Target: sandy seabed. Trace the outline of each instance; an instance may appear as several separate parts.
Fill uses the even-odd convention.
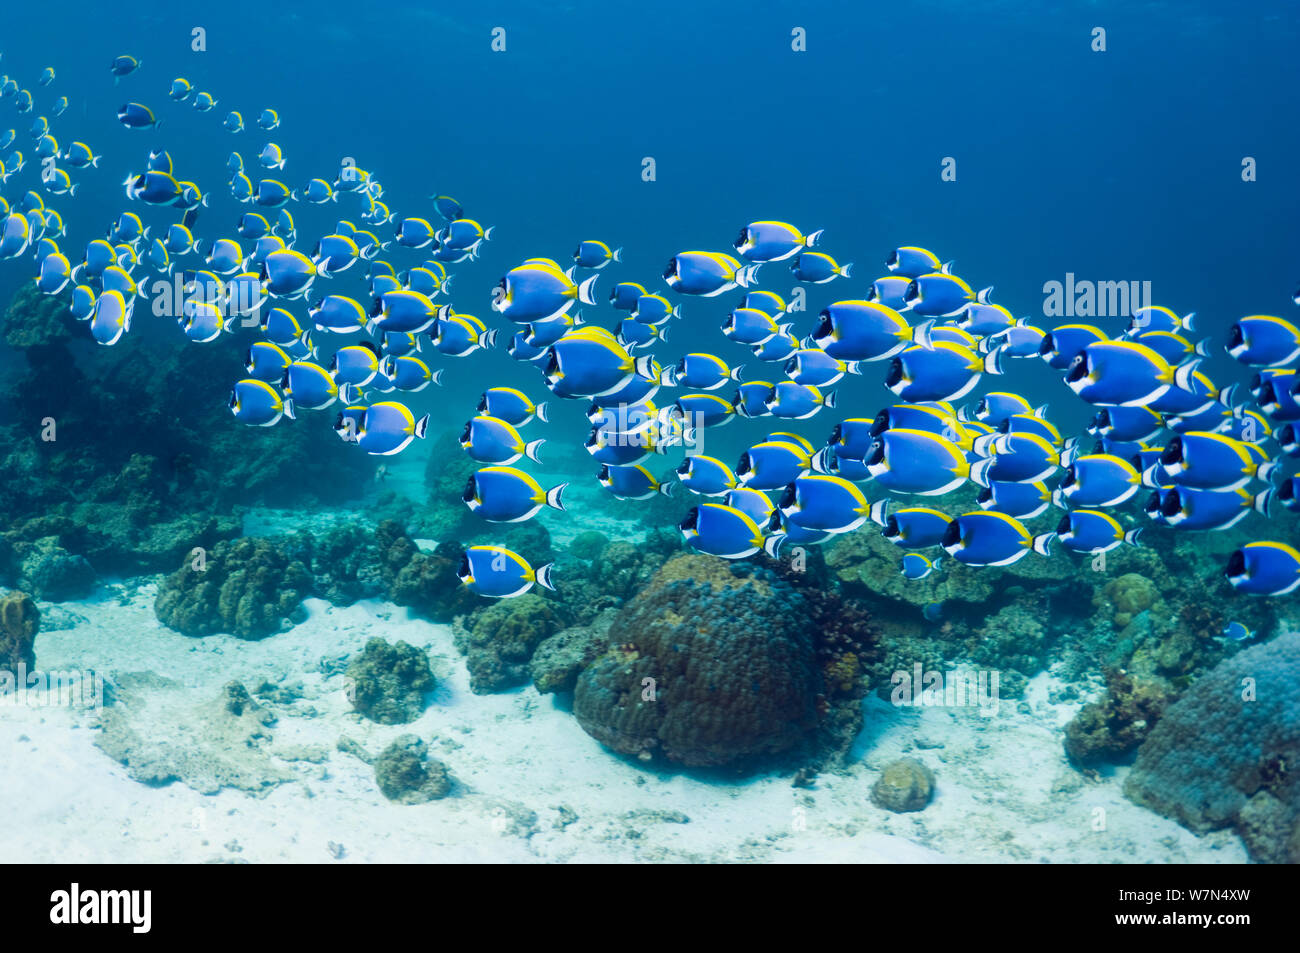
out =
[[[310,599],[306,621],[262,641],[185,637],[160,626],[151,610],[157,583],[141,580],[106,586],[92,600],[41,607],[47,620],[37,640],[38,666],[50,671],[93,670],[122,685],[116,704],[144,745],[183,747],[201,763],[205,751],[267,782],[256,792],[227,787],[206,795],[182,781],[143,783],[96,745],[101,715],[91,708],[0,705],[0,788],[7,814],[0,859],[9,862],[802,862],[1245,863],[1245,849],[1229,831],[1201,837],[1122,798],[1123,768],[1090,780],[1069,767],[1061,750],[1061,730],[1081,703],[1051,703],[1052,675],[1033,679],[1023,701],[1003,700],[993,718],[973,708],[903,708],[869,696],[863,730],[845,772],[821,774],[810,788],[794,788],[788,775],[762,774],[735,780],[648,768],[604,750],[583,732],[562,701],[528,687],[489,696],[473,694],[450,628],[412,617],[407,610],[376,600],[341,608]],[[336,660],[353,654],[374,635],[426,648],[439,681],[421,718],[409,725],[379,726],[352,712]],[[337,746],[349,738],[372,756],[406,732],[420,736],[457,779],[449,797],[419,805],[393,804],[378,790],[372,765]],[[275,717],[264,740],[227,751],[202,720],[230,681],[284,690],[259,700]],[[873,806],[868,793],[884,765],[902,756],[915,757],[936,772],[935,798],[923,812],[897,815]]]

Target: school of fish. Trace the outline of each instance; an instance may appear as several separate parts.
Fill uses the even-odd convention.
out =
[[[699,552],[730,560],[817,544],[872,523],[900,550],[900,571],[911,580],[941,572],[945,558],[976,568],[1050,556],[1054,545],[1086,555],[1138,544],[1144,527],[1128,525],[1114,510],[1146,490],[1145,517],[1155,532],[1213,531],[1281,505],[1300,511],[1300,480],[1285,459],[1300,457],[1300,329],[1282,316],[1250,315],[1233,322],[1224,341],[1195,340],[1194,317],[1157,306],[1138,308],[1118,337],[1082,322],[1041,329],[968,284],[938,254],[904,245],[889,254],[881,274],[797,327],[784,298],[759,282],[853,285],[852,267],[819,250],[823,233],[768,219],[745,224],[726,251],[681,251],[669,257],[659,282],[617,281],[602,295],[619,318],[597,323],[578,309],[598,305],[597,282],[623,253],[602,240],[582,240],[567,263],[539,256],[513,266],[483,302],[506,323],[499,329],[451,305],[452,266],[475,257],[492,234],[448,195],[432,195],[430,218],[391,213],[375,175],[349,162],[293,187],[281,180],[287,160],[277,143],[267,140],[248,164],[232,150],[223,187],[247,208],[229,234],[195,235],[210,196],[178,172],[165,149],[141,150],[140,167],[122,182],[127,208],[80,253],[59,247],[67,228],[52,203],[75,199],[82,181],[96,178],[101,158],[87,142],[57,140],[51,125],[68,109],[67,96],[54,97],[55,70],[46,67],[31,89],[0,75],[0,105],[31,116],[32,162],[17,147],[18,131],[0,129],[0,185],[28,172],[40,180],[19,199],[0,198],[0,259],[31,265],[40,292],[62,299],[98,345],[113,346],[129,333],[146,276],[174,282],[172,315],[190,343],[212,343],[241,326],[261,329],[227,401],[236,421],[265,428],[323,410],[341,439],[370,455],[395,455],[425,436],[430,416],[412,411],[409,397],[441,381],[441,362],[500,346],[529,370],[520,386],[487,386],[459,439],[479,468],[462,491],[464,504],[490,522],[523,522],[547,507],[563,510],[564,483],[547,489],[517,463],[539,460],[549,405],[525,392],[583,402],[592,429],[586,443],[602,487],[623,501],[672,496],[678,484],[699,498],[679,523],[684,540]],[[695,299],[731,295],[719,335],[753,351],[755,373],[703,350],[661,367],[652,353]],[[1300,553],[1289,543],[1260,539],[1234,551],[1223,572],[1239,593],[1280,597],[1300,587]],[[471,546],[459,577],[476,594],[502,598],[553,585],[551,565],[535,567],[503,546]],[[1046,414],[1011,387],[1017,362],[1039,360],[1059,372],[1063,385],[1096,410],[1087,435],[1064,437]],[[795,431],[837,409],[835,385],[847,375],[877,374],[895,398],[873,416],[852,414],[820,427],[821,441]],[[731,463],[698,451],[703,433],[737,418],[771,418],[771,432]],[[302,203],[344,209],[332,232],[301,242],[289,206]],[[170,107],[214,111],[219,99],[179,76],[156,93]],[[265,107],[255,117],[229,110],[218,125],[232,135],[280,128],[280,113]],[[1247,370],[1242,381],[1220,386],[1201,369],[1216,342]],[[978,487],[977,509],[954,517],[923,504],[971,484]],[[149,105],[129,100],[116,113],[128,130],[157,130],[164,123]],[[336,292],[335,277],[353,270],[366,278],[362,298]],[[124,53],[109,65],[114,84],[134,76],[142,63]],[[131,206],[161,210],[174,219],[156,233]],[[1026,525],[1056,508],[1055,529],[1036,532]],[[391,252],[422,259],[401,271],[385,258]],[[49,90],[48,117],[36,109]]]

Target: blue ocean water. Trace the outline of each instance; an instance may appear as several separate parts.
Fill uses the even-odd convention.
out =
[[[0,17],[0,70],[33,91],[37,108],[22,116],[0,101],[0,133],[12,126],[30,165],[1,190],[15,207],[39,182],[27,127],[63,94],[71,106],[51,123],[62,145],[79,139],[104,156],[97,169],[76,172],[77,195],[46,197],[68,226],[60,244],[73,260],[125,210],[137,211],[157,235],[178,215],[128,200],[122,185],[156,147],[172,154],[178,178],[196,181],[209,197],[193,231],[206,239],[231,235],[243,211],[227,189],[227,155],[238,150],[253,181],[264,173],[299,189],[313,176],[332,180],[347,160],[375,174],[394,215],[437,218],[428,197],[447,192],[493,233],[476,258],[453,266],[452,304],[508,337],[515,329],[489,306],[494,286],[519,261],[543,255],[567,265],[578,242],[597,238],[622,249],[622,261],[601,271],[588,321],[608,328],[623,315],[605,304],[613,282],[635,280],[683,305],[655,359],[666,367],[688,351],[711,351],[754,377],[778,374],[718,332],[739,292],[712,298],[673,297],[660,276],[672,254],[690,249],[730,252],[738,229],[760,219],[825,230],[818,248],[853,266],[852,278],[805,286],[806,309],[787,315],[800,337],[829,303],[862,295],[898,245],[930,247],[976,289],[994,286],[993,300],[1045,330],[1071,319],[1045,311],[1049,283],[1132,282],[1151,289],[1151,303],[1198,316],[1195,336],[1213,342],[1203,369],[1221,385],[1251,376],[1221,348],[1231,322],[1246,314],[1298,315],[1292,300],[1300,281],[1299,70],[1300,17],[1291,3],[1093,3],[1055,11],[1017,2],[819,3],[803,6],[702,2],[625,6],[605,3],[345,4],[331,0],[292,10],[267,4],[169,5],[131,12],[83,2],[6,9]],[[497,348],[429,362],[444,370],[442,385],[408,398],[416,414],[430,414],[430,437],[460,430],[486,385],[512,385],[546,398],[542,374]],[[1058,372],[1038,361],[1014,361],[1005,377],[980,383],[1050,405],[1052,420],[1064,435],[1079,434],[1095,410],[1064,389]],[[596,468],[577,447],[587,435],[586,401],[551,400],[546,475],[590,483]],[[844,416],[871,416],[895,399],[881,384],[887,361],[836,384],[837,407],[790,426],[819,446]],[[356,195],[342,195],[336,205],[290,204],[304,252],[345,217],[364,228]],[[708,431],[706,452],[729,462],[775,427],[770,417]],[[188,345],[170,321],[138,320],[132,334],[158,359]],[[1130,655],[1157,601],[1115,611],[1117,637]],[[176,408],[224,406],[229,393],[176,380]],[[247,335],[209,345],[229,384],[238,378]],[[149,105],[163,122],[156,130],[125,130],[115,113],[128,100]],[[36,273],[29,256],[0,263],[0,303]],[[166,98],[176,75],[218,100],[207,114]],[[789,297],[797,285],[781,262],[764,265],[760,283]],[[313,290],[365,296],[360,267]],[[255,157],[266,140],[283,147],[285,169],[262,173]],[[114,85],[107,65],[123,52],[140,58],[141,68]],[[71,350],[82,373],[98,376],[97,348],[85,340]],[[402,270],[427,255],[395,246],[379,256]],[[269,134],[254,127],[261,108],[277,108],[283,125]],[[276,425],[328,428],[332,409]],[[1118,335],[1128,314],[1079,318]],[[21,374],[24,356],[0,347],[0,372]],[[1167,678],[1185,680],[1219,658],[1201,655]],[[32,419],[0,404],[0,424],[32,429]],[[233,136],[220,127],[229,109],[241,111],[247,129]],[[260,491],[234,489],[235,502],[260,505]],[[600,513],[573,515],[583,528],[602,527]],[[34,85],[43,66],[58,71],[50,88]],[[226,417],[223,443],[243,426]],[[355,496],[373,492],[369,481],[356,479]],[[1205,563],[1223,560],[1207,541]],[[337,460],[356,449],[332,443]]]
[[[261,4],[171,5],[124,20],[108,7],[74,3],[60,9],[57,45],[50,41],[47,11],[18,6],[5,12],[5,72],[30,81],[49,64],[72,103],[60,126],[106,155],[67,217],[71,247],[99,233],[125,207],[117,184],[156,143],[213,196],[203,226],[232,226],[241,210],[221,189],[227,152],[260,147],[257,130],[229,136],[218,127],[228,108],[240,109],[248,121],[266,104],[281,110],[286,182],[330,174],[345,155],[381,176],[389,205],[400,214],[427,214],[430,192],[450,192],[495,233],[479,261],[464,266],[455,287],[460,310],[485,312],[491,287],[510,265],[532,254],[564,259],[585,236],[625,248],[619,279],[641,279],[654,292],[667,257],[685,248],[727,249],[740,224],[766,217],[826,230],[823,247],[869,280],[897,244],[932,246],[977,288],[992,284],[1011,311],[1040,320],[1046,281],[1150,281],[1156,303],[1197,313],[1207,334],[1241,314],[1282,312],[1297,280],[1299,192],[1289,171],[1300,148],[1294,115],[1300,94],[1293,57],[1298,26],[1290,5],[1098,4],[1072,11],[1029,10],[1013,3],[935,3],[898,9],[827,2],[793,11],[774,5],[667,3],[646,11],[599,4],[486,4],[444,13],[421,4],[317,5],[288,14]],[[691,309],[669,339],[668,357],[687,350],[688,328],[712,331],[726,310],[712,300]],[[167,84],[181,74],[220,101],[207,115],[166,101]],[[165,123],[157,133],[122,129],[114,110],[129,97],[152,105]],[[484,365],[507,374],[508,358],[502,354],[447,372],[448,393],[477,386]],[[116,88],[106,79],[108,61],[129,50],[145,65]],[[296,208],[301,234],[313,234],[339,209]],[[810,313],[841,296],[843,283],[809,288]],[[874,382],[849,381],[842,396],[883,396]],[[1245,156],[1258,160],[1258,181],[1240,179]],[[956,182],[940,181],[943,158],[957,160]],[[206,30],[207,52],[190,50],[194,27]],[[655,182],[640,178],[645,156],[657,162]],[[791,50],[794,28],[806,30],[806,52]],[[1106,52],[1091,50],[1096,27],[1106,29]],[[505,29],[506,51],[491,50],[496,27]],[[1057,386],[1045,373],[1038,384],[1047,399]],[[6,268],[4,291],[18,279]]]

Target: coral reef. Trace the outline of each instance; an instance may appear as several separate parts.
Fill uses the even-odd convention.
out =
[[[82,594],[92,573],[119,575],[171,571],[193,546],[212,548],[218,540],[238,535],[237,504],[303,505],[344,501],[368,484],[374,460],[347,447],[325,428],[294,425],[293,420],[271,428],[246,427],[232,418],[223,396],[243,373],[239,348],[178,348],[158,339],[168,328],[146,327],[110,348],[95,348],[93,363],[78,359],[90,345],[84,327],[70,321],[65,302],[41,295],[27,283],[11,300],[2,323],[5,341],[23,351],[27,370],[7,374],[0,383],[0,396],[8,411],[0,428],[0,506],[7,518],[0,547],[0,579],[41,584],[43,598],[60,599]]]
[[[346,674],[349,696],[355,710],[373,721],[383,724],[398,724],[409,723],[419,717],[424,707],[424,695],[434,688],[435,680],[425,652],[402,641],[391,644],[380,638],[371,638],[363,650],[348,663]]]
[[[88,595],[97,583],[97,575],[85,556],[71,554],[60,544],[58,536],[44,536],[29,542],[19,540],[12,543],[12,556],[17,565],[16,577],[18,586],[47,601],[65,601]]]
[[[276,541],[249,537],[216,544],[210,553],[187,555],[184,565],[162,581],[155,602],[155,613],[161,623],[186,635],[199,636],[223,632],[250,639],[262,638],[280,630],[284,621],[294,615],[312,588],[312,576],[300,561],[289,558]]]
[[[915,812],[923,810],[929,804],[933,794],[934,776],[930,769],[915,759],[905,758],[889,763],[873,786],[870,795],[872,801],[877,807],[897,813]]]
[[[1110,668],[1105,671],[1106,689],[1101,698],[1084,706],[1065,728],[1064,750],[1069,760],[1078,767],[1087,767],[1102,763],[1121,762],[1134,753],[1158,721],[1169,701],[1169,690],[1162,681],[1135,677],[1119,669]]]
[[[380,544],[375,533],[355,524],[345,524],[316,535],[304,532],[295,533],[285,544],[285,551],[308,569],[313,580],[312,593],[337,606],[349,605],[359,600],[384,595],[385,589]]]
[[[454,783],[446,765],[437,759],[429,758],[427,744],[416,735],[407,734],[397,737],[374,761],[376,782],[386,798],[400,804],[418,804],[445,797],[452,789]]]
[[[80,330],[61,296],[44,296],[32,283],[24,283],[13,297],[0,323],[0,337],[12,348],[22,350],[51,348],[73,339]]]
[[[821,680],[804,598],[771,571],[695,555],[677,557],[664,565],[641,593],[620,610],[612,630],[625,642],[610,649],[582,672],[575,687],[574,712],[585,731],[610,749],[648,759],[657,755],[686,766],[719,766],[790,751],[808,742],[816,727]]]
[[[464,550],[457,542],[444,542],[432,553],[421,552],[416,544],[396,521],[385,520],[375,529],[375,540],[381,558],[380,573],[387,598],[399,605],[410,607],[417,613],[434,621],[446,622],[477,607],[481,600],[459,583],[458,573]]]
[[[0,670],[16,675],[19,664],[31,672],[35,667],[34,641],[40,626],[40,612],[31,596],[23,592],[13,591],[0,598]]]
[[[477,610],[456,630],[455,645],[466,657],[471,690],[478,694],[485,694],[527,683],[529,676],[529,663],[537,646],[546,638],[556,633],[563,625],[559,603],[530,592],[519,597],[495,601]]]
[[[670,553],[678,548],[665,549],[663,537],[656,537],[639,546],[620,540],[605,543],[596,548],[598,534],[593,534],[581,543],[576,539],[558,559],[555,574],[563,583],[559,596],[574,624],[582,625],[592,621],[603,611],[620,606],[643,588]],[[574,543],[584,558],[575,556]]]
[[[606,609],[588,624],[566,628],[543,640],[537,647],[529,664],[529,675],[539,693],[565,693],[574,691],[579,673],[610,647],[610,631],[617,614],[616,609]]]
[[[1235,826],[1256,859],[1268,861],[1283,859],[1289,841],[1272,836],[1277,832],[1291,832],[1300,819],[1300,700],[1300,633],[1292,632],[1247,648],[1202,675],[1168,708],[1138,750],[1136,762],[1124,785],[1127,797],[1199,832]]]
[[[579,533],[570,543],[568,549],[569,554],[580,561],[593,562],[599,557],[609,542],[608,536],[599,532],[590,530]]]

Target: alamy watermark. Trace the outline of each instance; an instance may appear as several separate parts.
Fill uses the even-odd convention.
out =
[[[102,710],[104,702],[104,682],[102,676],[92,671],[60,671],[28,670],[25,662],[18,662],[15,672],[0,668],[0,706],[43,708],[59,707]]]
[[[1106,281],[1076,280],[1074,273],[1066,272],[1065,281],[1049,280],[1043,284],[1044,301],[1043,314],[1047,317],[1130,317],[1137,309],[1151,306],[1153,302],[1150,280]]]
[[[923,707],[976,707],[982,717],[995,717],[999,709],[1000,672],[984,670],[925,671],[921,662],[916,662],[911,670],[896,670],[891,677],[891,703],[897,706]]]

